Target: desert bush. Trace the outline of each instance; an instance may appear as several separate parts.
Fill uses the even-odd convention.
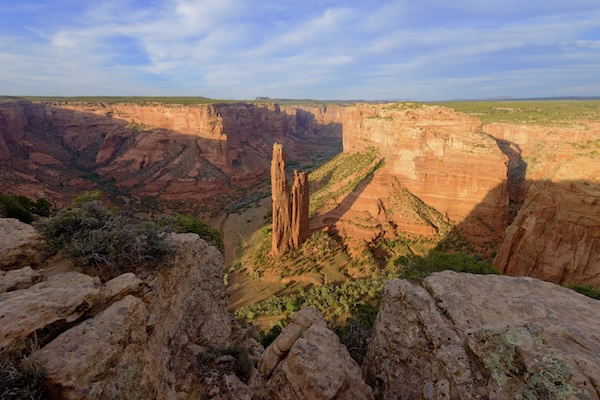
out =
[[[445,253],[432,251],[426,256],[416,256],[418,255],[403,256],[396,260],[395,264],[399,269],[399,277],[411,280],[418,280],[423,279],[435,272],[446,270],[452,270],[458,272],[465,272],[479,274],[498,274],[491,264],[476,259],[472,256],[464,252],[452,253]]]
[[[240,378],[243,382],[247,383],[251,375],[253,367],[252,363],[246,350],[239,347],[215,347],[217,348],[212,348],[198,354],[195,366],[196,369],[204,373],[217,368],[223,370],[220,372],[234,372],[236,376]],[[216,360],[225,355],[229,355],[235,358],[235,363],[232,365],[225,365],[227,364],[218,365]]]
[[[179,214],[174,215],[161,218],[158,222],[160,226],[169,226],[174,231],[178,233],[195,233],[208,242],[223,251],[223,244],[222,239],[218,230],[213,228],[201,218],[189,215]]]
[[[75,201],[71,207],[61,211],[46,221],[39,222],[36,227],[45,240],[47,248],[45,252],[49,255],[60,252],[85,264],[99,267],[108,266],[118,272],[126,270],[132,270],[135,266],[152,264],[171,251],[171,247],[164,242],[167,232],[165,228],[155,224],[142,222],[106,208],[99,200],[92,200],[80,199]]]
[[[347,319],[345,324],[334,328],[334,332],[339,336],[340,342],[346,346],[352,358],[361,366],[366,355],[370,339],[372,335],[373,327],[378,313],[379,307],[368,303],[357,303],[350,311],[352,316]]]
[[[6,195],[0,192],[0,215],[9,218],[15,218],[26,223],[31,223],[35,218],[35,216],[41,216],[45,217],[49,216],[52,204],[47,198],[40,198],[34,201],[24,196]]]
[[[577,292],[587,296],[594,299],[600,300],[600,287],[589,284],[568,284],[564,286]]]

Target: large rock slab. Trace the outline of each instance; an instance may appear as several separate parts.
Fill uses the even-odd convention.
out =
[[[364,383],[359,367],[349,354],[346,348],[339,341],[338,337],[326,326],[326,322],[315,308],[305,308],[294,315],[291,322],[265,351],[259,363],[259,370],[265,382],[252,399],[372,399],[372,389]]]
[[[98,399],[125,398],[151,398],[148,388],[140,385],[144,363],[147,341],[145,327],[148,316],[146,308],[141,299],[131,296],[127,296],[92,318],[61,334],[49,344],[32,355],[28,360],[43,366],[46,373],[48,395],[54,398],[71,399],[93,398]]]
[[[32,226],[13,218],[0,218],[0,269],[5,270],[15,269],[30,265],[37,265],[41,246],[39,235]]]
[[[42,276],[39,272],[34,270],[29,266],[20,269],[7,271],[0,271],[0,293],[17,290],[25,289],[41,281]]]
[[[55,275],[25,290],[18,290],[0,294],[0,349],[4,349],[16,341],[26,338],[30,334],[50,325],[63,323],[68,324],[75,321],[97,304],[101,297],[100,280],[77,272],[68,272]]]
[[[437,398],[468,399],[482,398],[497,399],[515,398],[532,399],[600,398],[600,326],[600,302],[553,284],[530,278],[514,278],[501,276],[462,274],[447,271],[435,274],[424,280],[421,286],[396,278],[385,285],[381,309],[377,318],[371,343],[363,367],[367,382],[373,385],[377,399],[398,398],[431,399]]]

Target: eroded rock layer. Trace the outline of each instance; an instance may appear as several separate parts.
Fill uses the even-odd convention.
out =
[[[294,181],[290,192],[285,167],[285,157],[282,144],[275,143],[273,147],[273,155],[271,165],[272,207],[272,254],[276,255],[287,252],[291,249],[300,247],[309,236],[309,190],[307,173],[294,170]]]
[[[42,103],[18,102],[0,104],[0,190],[36,197],[45,196],[60,200],[98,186],[106,186],[117,195],[122,194],[125,202],[131,197],[146,202],[158,198],[175,202],[185,200],[184,205],[219,209],[231,202],[230,193],[239,187],[255,189],[267,178],[272,144],[276,141],[284,143],[296,162],[308,164],[315,162],[314,157],[325,159],[340,150],[342,107],[281,107],[274,104],[256,105],[247,103],[182,106],[158,104],[153,105],[86,103]]]

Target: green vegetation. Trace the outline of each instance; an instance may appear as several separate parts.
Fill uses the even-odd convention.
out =
[[[340,342],[345,345],[353,359],[361,366],[366,355],[374,324],[378,313],[379,307],[368,303],[357,303],[351,311],[351,317],[346,320],[345,324],[335,327],[334,330],[340,339]]]
[[[435,272],[439,272],[445,270],[450,270],[458,272],[465,272],[479,274],[495,274],[499,273],[489,263],[475,259],[474,257],[463,252],[455,253],[443,253],[435,251],[430,251],[426,257],[422,257],[413,255],[401,257],[396,261],[396,265],[401,267],[400,277],[411,280],[416,280],[423,279]]]
[[[36,227],[45,240],[47,248],[46,252],[50,255],[60,252],[71,258],[77,259],[84,264],[96,266],[99,271],[109,267],[109,275],[131,270],[138,266],[153,264],[169,253],[171,249],[164,241],[167,231],[156,224],[145,222],[129,217],[107,208],[99,200],[91,200],[77,199],[71,206],[45,221],[38,223]]]
[[[383,165],[383,160],[379,159],[376,148],[370,148],[367,152],[347,153],[340,153],[331,160],[309,174],[309,181],[311,186],[310,211],[311,216],[315,215],[325,204],[335,200],[342,195],[350,193],[353,190],[365,179]]]
[[[589,284],[568,284],[564,286],[584,295],[594,299],[600,300],[600,286],[596,286]]]
[[[45,198],[40,198],[34,201],[24,196],[6,195],[0,192],[0,215],[7,218],[15,218],[26,223],[31,223],[35,218],[35,216],[40,216],[45,217],[49,216],[52,205],[51,201]]]
[[[233,314],[238,318],[251,320],[257,317],[267,315],[288,315],[306,306],[312,306],[323,312],[326,317],[339,317],[350,314],[357,304],[377,302],[384,284],[387,280],[398,278],[416,280],[420,280],[435,272],[447,270],[480,274],[497,274],[496,270],[488,262],[480,261],[465,253],[443,253],[432,251],[426,256],[412,255],[398,258],[394,264],[395,269],[385,274],[377,274],[369,278],[347,281],[340,284],[333,284],[316,286],[306,292],[302,290],[296,293],[278,297],[274,296],[262,302],[237,309]]]
[[[500,122],[539,125],[559,125],[572,124],[578,120],[597,119],[600,114],[600,100],[532,100],[530,101],[476,101],[442,102],[437,104],[470,114],[480,119],[485,123]]]
[[[170,227],[175,233],[196,233],[210,244],[215,246],[223,252],[223,242],[218,230],[213,228],[206,222],[200,218],[194,216],[181,214],[177,214],[173,216],[164,217],[159,220],[159,224]]]

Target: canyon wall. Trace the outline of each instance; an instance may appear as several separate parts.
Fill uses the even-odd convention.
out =
[[[574,282],[600,284],[600,161],[600,122],[589,121],[572,121],[570,126],[533,126],[497,123],[484,126],[485,131],[514,147],[519,152],[514,156],[519,158],[523,167],[521,184],[513,201],[520,207],[511,225],[507,229],[493,265],[501,272],[510,275],[527,275],[558,283]]]
[[[496,245],[507,223],[508,211],[507,159],[491,136],[482,132],[482,123],[475,118],[443,107],[399,104],[360,104],[347,107],[344,113],[343,130],[344,153],[376,151],[384,164],[349,195],[347,205],[330,211],[317,224],[326,224],[325,218],[335,222],[338,230],[347,232],[346,236],[358,236],[368,240],[396,234],[413,234],[428,237],[447,234],[452,226],[457,226],[462,236],[481,245],[481,252],[490,253]]]
[[[290,158],[299,165],[321,162],[337,152],[341,146],[341,106],[279,106],[275,104],[258,105],[247,103],[215,104],[183,106],[158,104],[44,103],[17,102],[0,104],[0,155],[2,180],[0,189],[17,194],[52,197],[60,201],[93,187],[105,187],[126,202],[136,199],[150,198],[176,202],[178,208],[195,206],[196,211],[219,211],[235,200],[235,191],[260,190],[268,175],[271,147],[276,140],[285,144]]]

